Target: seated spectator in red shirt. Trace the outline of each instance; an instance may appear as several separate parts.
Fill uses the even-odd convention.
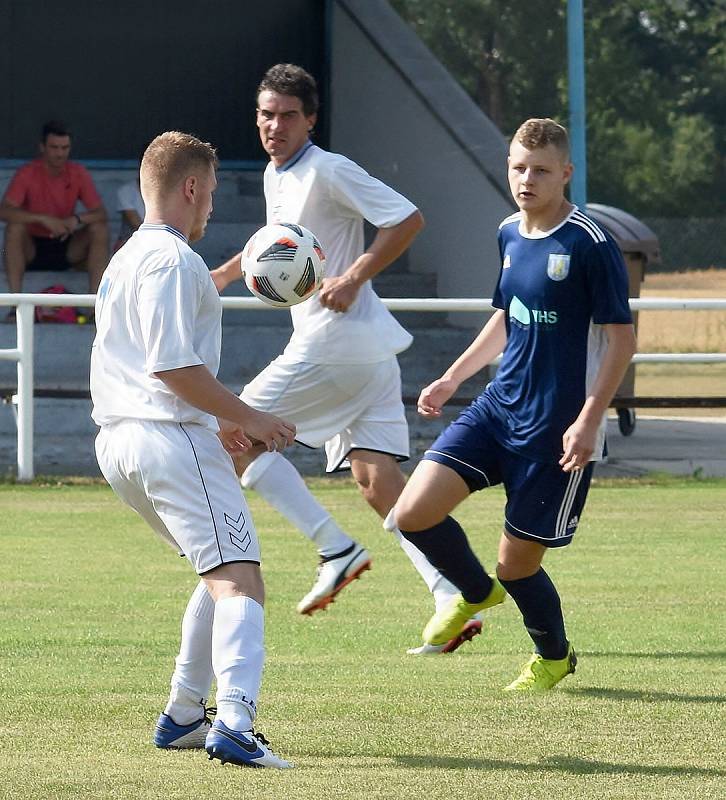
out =
[[[17,169],[0,204],[0,220],[6,222],[4,253],[4,262],[10,292],[21,292],[25,270],[65,270],[71,268],[84,268],[88,270],[90,292],[95,293],[109,258],[109,240],[106,210],[87,170],[79,164],[69,161],[71,134],[61,122],[53,121],[43,125],[39,157]]]

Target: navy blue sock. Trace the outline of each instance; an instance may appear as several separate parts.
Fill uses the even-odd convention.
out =
[[[536,652],[546,659],[561,659],[567,656],[568,645],[559,595],[554,585],[546,572],[541,567],[535,574],[521,579],[513,580],[499,580],[508,593],[512,597],[522,614],[525,626],[534,643]]]
[[[466,536],[459,523],[448,515],[441,523],[422,531],[407,531],[401,530],[401,534],[424,554],[430,563],[448,580],[460,590],[464,599],[470,603],[481,603],[488,595],[493,585],[492,581],[471,549]]]

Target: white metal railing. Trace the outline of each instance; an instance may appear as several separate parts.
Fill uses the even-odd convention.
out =
[[[96,295],[29,293],[25,294],[0,294],[0,307],[16,307],[17,344],[16,348],[0,349],[0,360],[17,361],[17,394],[12,397],[17,410],[17,478],[22,481],[34,478],[33,457],[33,391],[34,315],[36,306],[93,307]],[[382,298],[385,305],[392,311],[487,312],[494,310],[490,299],[456,298]],[[694,298],[634,298],[630,300],[631,310],[726,310],[726,299]],[[633,358],[633,363],[726,363],[726,353],[638,353]],[[252,297],[227,297],[222,299],[223,309],[280,311]]]

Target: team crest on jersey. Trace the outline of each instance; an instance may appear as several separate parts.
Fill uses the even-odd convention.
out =
[[[569,273],[570,261],[570,255],[562,254],[549,254],[547,270],[548,277],[555,281],[561,281],[565,279]]]

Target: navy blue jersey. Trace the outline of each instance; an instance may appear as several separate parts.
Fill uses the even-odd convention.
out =
[[[598,371],[607,343],[602,324],[631,324],[632,319],[628,304],[627,272],[619,249],[612,238],[591,219],[574,207],[567,218],[553,230],[536,236],[526,235],[520,231],[521,212],[514,214],[501,223],[498,236],[502,266],[493,299],[494,306],[506,311],[507,344],[496,376],[486,389],[482,399],[497,410],[496,436],[502,445],[538,461],[557,462],[563,453],[562,436],[581,411],[587,392]],[[604,423],[593,459],[601,458],[604,440]]]

